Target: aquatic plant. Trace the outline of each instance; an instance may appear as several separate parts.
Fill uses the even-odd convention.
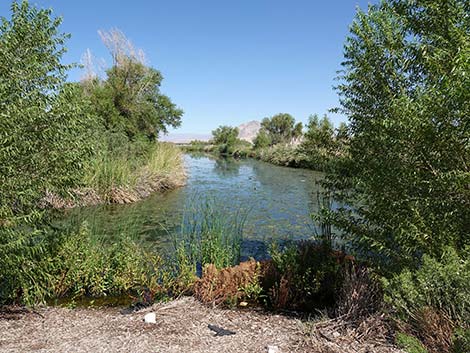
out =
[[[175,249],[183,249],[183,250],[192,263],[202,266],[206,264],[214,264],[218,269],[238,264],[241,253],[241,246],[243,238],[243,230],[245,223],[247,213],[239,210],[234,214],[227,215],[221,203],[211,199],[207,199],[203,200],[195,198],[185,210],[183,216],[179,234],[174,236],[174,243]]]

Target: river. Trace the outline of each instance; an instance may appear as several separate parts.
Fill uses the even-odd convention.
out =
[[[143,241],[163,248],[170,245],[172,233],[178,232],[184,210],[208,199],[223,208],[227,215],[241,211],[247,215],[244,231],[244,242],[242,254],[246,256],[263,257],[266,252],[266,246],[273,242],[303,239],[310,237],[315,234],[315,228],[310,215],[318,209],[317,195],[319,190],[319,181],[324,174],[314,171],[281,167],[251,159],[238,160],[221,158],[205,155],[192,155],[186,154],[184,158],[188,177],[186,187],[154,195],[138,203],[126,205],[109,205],[85,208],[71,211],[70,218],[80,222],[86,220],[94,233],[111,238],[122,234],[137,237]]]

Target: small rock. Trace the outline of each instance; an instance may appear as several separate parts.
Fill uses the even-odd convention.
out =
[[[267,348],[267,352],[270,353],[279,353],[279,348],[276,346],[269,345],[265,348]]]
[[[239,303],[239,306],[244,307],[248,306],[248,303],[244,301],[243,301]]]
[[[338,338],[341,334],[339,332],[335,331],[332,333],[333,338]]]
[[[156,323],[156,313],[147,313],[144,317],[145,324],[146,323]]]

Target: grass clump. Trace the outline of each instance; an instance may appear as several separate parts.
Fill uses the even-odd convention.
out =
[[[243,238],[243,229],[247,215],[243,212],[239,211],[232,215],[227,215],[221,204],[213,200],[201,200],[185,210],[183,217],[180,234],[175,237],[175,250],[183,252],[192,263],[201,266],[208,264],[214,264],[218,269],[235,265],[239,263],[241,254],[241,246]]]
[[[85,178],[85,186],[97,191],[101,198],[110,203],[125,203],[139,200],[153,192],[177,187],[184,183],[184,171],[182,153],[177,147],[169,143],[151,142],[139,139],[133,142],[128,141],[127,137],[120,134],[109,134],[105,143],[94,159],[90,162],[87,174]]]

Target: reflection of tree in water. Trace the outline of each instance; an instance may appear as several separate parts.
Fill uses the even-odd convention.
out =
[[[215,158],[214,168],[214,172],[220,176],[226,177],[229,176],[239,176],[240,162],[233,158],[227,158],[221,157],[216,159]]]
[[[321,189],[321,185],[320,181],[325,173],[317,172],[311,170],[287,168],[274,166],[266,163],[256,162],[252,164],[252,169],[255,177],[259,182],[263,188],[274,195],[278,195],[287,205],[295,203],[301,203],[308,207],[308,212],[311,213],[318,211],[318,194]],[[301,198],[305,201],[300,202]]]

